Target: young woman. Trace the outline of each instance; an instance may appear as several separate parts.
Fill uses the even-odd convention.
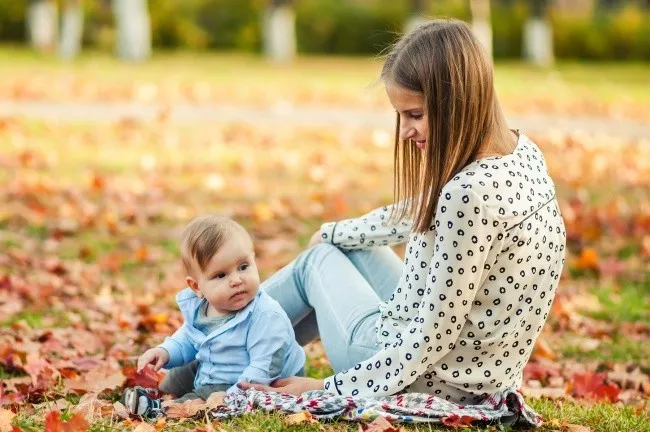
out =
[[[405,392],[426,392],[457,403],[480,403],[489,395],[518,390],[522,381],[522,373],[549,313],[564,262],[565,232],[551,179],[539,148],[528,137],[508,129],[494,90],[492,63],[466,24],[455,20],[435,20],[414,30],[398,42],[390,52],[381,73],[388,96],[397,113],[395,160],[395,203],[358,218],[324,224],[312,238],[312,246],[262,285],[282,306],[294,324],[298,341],[304,343],[319,335],[336,374],[323,380],[295,377],[276,381],[272,387],[244,383],[242,387],[296,393],[323,388],[338,395],[381,396]],[[408,241],[403,262],[388,246]]]

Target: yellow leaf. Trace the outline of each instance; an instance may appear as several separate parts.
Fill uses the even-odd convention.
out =
[[[289,415],[285,418],[285,425],[292,425],[306,423],[319,423],[308,411],[302,411],[302,412]]]
[[[14,412],[1,408],[0,409],[0,432],[11,432],[13,428],[12,421],[15,416]]]

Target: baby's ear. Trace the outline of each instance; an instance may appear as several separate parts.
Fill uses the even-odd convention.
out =
[[[186,283],[188,287],[194,291],[197,296],[197,297],[202,298],[202,294],[199,289],[198,282],[192,277],[187,275],[186,279]]]

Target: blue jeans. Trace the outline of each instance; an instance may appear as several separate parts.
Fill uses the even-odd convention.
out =
[[[261,288],[280,303],[293,324],[297,341],[303,346],[320,336],[326,353],[335,372],[349,369],[361,361],[368,359],[380,349],[375,331],[375,327],[379,314],[379,304],[388,300],[396,288],[403,266],[402,260],[388,247],[376,248],[366,251],[343,251],[329,244],[318,244],[299,255],[296,259],[262,283]]]

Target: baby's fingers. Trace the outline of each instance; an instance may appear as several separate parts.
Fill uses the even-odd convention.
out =
[[[154,366],[154,370],[157,371],[160,369],[161,369],[165,362],[165,359],[162,357],[164,356],[157,356],[155,365]]]

